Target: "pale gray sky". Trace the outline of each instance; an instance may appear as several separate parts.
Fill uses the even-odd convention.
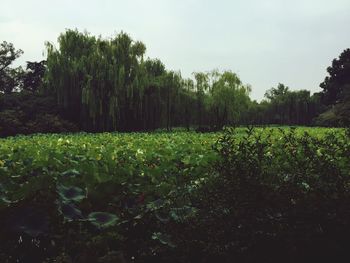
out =
[[[295,89],[307,89],[313,92],[319,91],[319,85],[326,75],[326,69],[337,56],[346,48],[350,48],[350,0],[295,0],[291,1],[277,0],[120,0],[62,0],[58,1],[30,0],[0,0],[0,41],[12,42],[16,48],[22,49],[24,53],[19,63],[44,59],[44,41],[55,42],[59,34],[68,28],[83,30],[105,37],[110,37],[122,30],[130,34],[133,39],[143,41],[147,47],[147,56],[161,59],[168,69],[181,70],[183,77],[189,77],[193,71],[208,71],[216,68],[222,70],[229,69],[237,73],[244,83],[252,84],[252,98],[260,100],[267,89],[281,82]]]

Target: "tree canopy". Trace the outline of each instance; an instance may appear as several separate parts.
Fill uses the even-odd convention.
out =
[[[350,125],[350,49],[346,49],[340,54],[339,58],[334,59],[331,66],[326,69],[329,75],[325,79],[320,85],[323,90],[321,93],[321,99],[322,103],[328,106],[328,110],[324,112],[318,117],[316,121],[321,125],[334,126],[339,126]]]
[[[338,59],[334,59],[331,66],[326,69],[329,75],[325,79],[320,85],[323,90],[323,101],[326,105],[335,104],[342,101],[349,96],[350,90],[350,49],[345,49],[340,55]]]
[[[329,74],[321,85],[323,92],[312,94],[306,90],[293,90],[281,83],[267,90],[261,103],[250,99],[251,86],[243,83],[237,74],[229,70],[223,71],[194,72],[191,78],[183,78],[180,71],[168,70],[160,59],[146,57],[146,47],[142,42],[133,40],[127,33],[123,32],[107,39],[76,30],[67,30],[59,35],[57,47],[50,43],[46,43],[47,59],[39,62],[28,61],[24,71],[22,67],[12,68],[12,63],[24,52],[15,49],[12,43],[3,42],[0,47],[0,96],[10,98],[13,92],[27,92],[54,99],[57,114],[64,119],[76,124],[80,130],[97,132],[106,131],[146,131],[160,129],[170,130],[175,127],[197,128],[202,131],[219,129],[226,125],[258,124],[299,125],[343,125],[349,114],[350,96],[350,49],[345,50],[332,64],[327,70]],[[321,116],[327,106],[336,105]],[[35,98],[26,95],[22,98]],[[6,109],[6,102],[1,108]],[[17,110],[10,106],[12,112]]]
[[[144,59],[146,48],[142,42],[132,40],[130,36],[123,32],[110,39],[97,38],[86,33],[81,33],[76,30],[68,30],[58,38],[59,47],[55,48],[51,43],[47,44],[48,53],[46,79],[46,92],[54,94],[59,105],[63,107],[69,115],[72,121],[79,122],[84,129],[93,131],[128,130],[146,130],[164,127],[170,130],[173,126],[208,125],[222,126],[231,123],[238,122],[242,112],[249,103],[249,87],[244,85],[235,73],[228,71],[222,73],[216,72],[194,72],[194,80],[184,80],[179,72],[168,71],[159,59]]]
[[[10,68],[11,64],[24,52],[21,50],[16,50],[11,42],[9,43],[5,41],[0,44],[0,93],[9,93],[18,87],[20,78],[23,71],[22,71],[21,67],[15,68]]]

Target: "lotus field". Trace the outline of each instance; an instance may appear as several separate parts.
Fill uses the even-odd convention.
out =
[[[219,140],[225,133],[200,133],[179,131],[170,133],[162,132],[156,133],[46,134],[10,137],[5,139],[0,139],[0,262],[113,262],[107,258],[119,258],[120,262],[141,262],[166,251],[176,249],[179,244],[169,228],[175,224],[185,224],[186,220],[195,220],[204,210],[191,199],[205,185],[220,176],[221,171],[218,165],[223,157],[222,149],[226,146]],[[282,134],[290,132],[290,128],[255,128],[262,142],[266,139],[273,143],[263,151],[264,158],[270,158],[276,162],[284,162],[283,157],[274,155],[279,151],[272,145],[287,137]],[[349,142],[344,129],[309,128],[298,128],[292,132],[297,137],[303,137],[307,133],[311,141],[331,136],[340,139],[349,150]],[[349,156],[337,156],[335,152],[333,162],[338,162],[344,173],[349,173],[347,161]],[[255,140],[247,137],[247,128],[236,128],[236,140]],[[314,150],[315,156],[329,154],[328,149],[320,147]],[[296,156],[302,152],[295,149]]]

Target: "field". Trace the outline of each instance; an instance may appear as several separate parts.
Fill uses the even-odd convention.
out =
[[[55,179],[57,183],[72,184],[83,188],[87,187],[90,193],[90,188],[102,183],[113,181],[131,185],[135,185],[135,191],[165,194],[172,188],[176,180],[195,180],[199,177],[205,177],[209,166],[216,158],[216,154],[212,151],[211,146],[217,138],[218,134],[175,133],[169,134],[164,133],[152,134],[140,133],[128,134],[104,134],[53,135],[42,135],[17,137],[1,140],[0,153],[1,183],[13,187],[12,194],[24,196],[29,193],[24,193],[21,186],[30,184],[32,186],[45,178],[49,180]],[[31,187],[27,187],[29,191],[36,191]]]
[[[113,262],[106,257],[119,258],[118,262],[141,261],[161,253],[167,255],[168,249],[175,250],[178,242],[169,233],[169,228],[183,226],[186,220],[194,220],[201,214],[198,201],[193,200],[206,184],[210,184],[222,174],[235,174],[229,165],[234,165],[233,170],[253,171],[265,174],[261,167],[265,167],[268,174],[281,174],[282,169],[292,165],[294,161],[285,155],[293,151],[295,158],[309,160],[309,164],[321,162],[334,166],[323,169],[339,169],[341,176],[349,175],[349,142],[345,129],[307,128],[294,129],[284,128],[256,128],[253,132],[241,127],[230,133],[201,133],[187,132],[159,133],[118,133],[51,135],[18,136],[0,140],[0,222],[3,227],[0,233],[1,244],[7,243],[0,250],[0,262],[13,262],[15,256],[19,262],[98,262]],[[304,192],[307,188],[317,189],[310,180],[300,182]],[[308,174],[319,173],[315,167],[310,164]],[[263,156],[256,159],[261,154],[253,150],[261,147]],[[270,163],[275,163],[272,168],[266,166]],[[230,164],[224,162],[226,157],[230,160]],[[235,181],[235,185],[240,185],[242,181]],[[98,253],[90,254],[97,249]],[[294,171],[289,171],[292,177]],[[29,257],[33,261],[26,261]]]

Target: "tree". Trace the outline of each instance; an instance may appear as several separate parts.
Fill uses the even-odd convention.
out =
[[[122,32],[112,39],[95,38],[87,33],[81,33],[76,30],[68,30],[58,38],[59,49],[54,48],[52,44],[48,43],[47,72],[46,77],[48,92],[55,96],[59,105],[63,107],[72,120],[81,124],[84,129],[95,131],[126,130],[134,130],[142,114],[142,100],[145,83],[145,71],[142,66],[145,47],[141,42],[134,42],[127,34]]]
[[[215,114],[215,125],[218,127],[223,127],[224,125],[228,125],[237,124],[240,120],[242,113],[248,109],[250,86],[244,86],[238,76],[234,73],[230,71],[226,71],[221,74],[215,73],[215,80],[213,81],[213,85],[211,89],[212,99],[212,104],[211,106],[212,110]]]
[[[184,112],[184,120],[187,131],[191,130],[190,129],[191,119],[191,106],[192,106],[195,99],[193,95],[194,89],[194,81],[191,79],[185,79],[187,80],[183,80],[183,87],[184,87],[183,91],[184,93],[183,98],[184,108],[183,106]]]
[[[23,73],[22,67],[14,68],[10,68],[10,65],[24,52],[21,50],[16,50],[11,42],[9,43],[5,41],[0,44],[0,93],[9,93],[16,89],[20,85],[20,81]]]
[[[299,90],[293,91],[283,84],[279,83],[277,87],[269,89],[265,94],[265,99],[260,104],[260,112],[263,111],[263,118],[260,118],[259,122],[267,124],[294,125],[311,125],[313,120],[320,112],[320,107],[319,96],[316,94],[312,96],[310,95],[310,91],[304,90]],[[261,113],[258,113],[261,117]]]
[[[331,66],[326,69],[329,74],[325,79],[320,85],[323,90],[323,98],[322,100],[324,104],[329,105],[333,105],[337,103],[342,102],[346,98],[346,94],[348,94],[350,87],[350,49],[345,49],[340,55],[338,59],[334,59]]]
[[[143,127],[142,125],[143,130],[153,130],[161,125],[161,111],[162,107],[161,90],[164,84],[164,76],[166,72],[164,64],[158,59],[147,59],[143,64],[143,69],[145,70],[146,80],[144,89],[143,104],[143,115],[142,119]]]
[[[166,90],[166,125],[167,130],[170,131],[172,127],[172,123],[174,119],[175,111],[175,105],[177,98],[179,94],[179,88],[180,90],[182,80],[181,75],[179,72],[169,71],[164,76],[164,86]]]
[[[22,50],[15,50],[15,49],[12,43],[9,43],[5,41],[3,41],[0,45],[0,73],[13,63],[13,61],[17,59],[23,52]]]
[[[38,91],[39,91],[40,88],[43,82],[44,75],[46,70],[46,62],[44,59],[43,61],[37,62],[27,62],[26,72],[24,73],[22,86],[23,90],[26,90],[34,93]]]
[[[338,59],[334,59],[331,66],[326,69],[329,75],[325,79],[320,85],[323,90],[320,95],[321,101],[328,109],[319,115],[315,121],[316,125],[335,126],[345,126],[350,125],[350,49],[345,49],[340,55]]]
[[[271,116],[270,122],[279,124],[283,124],[286,123],[286,119],[288,115],[287,108],[285,107],[287,100],[289,92],[289,87],[281,83],[279,83],[277,87],[277,88],[272,87],[271,89],[267,90],[265,94],[265,98],[267,99],[271,106],[269,115]]]
[[[197,72],[193,73],[194,76],[196,81],[196,85],[197,105],[197,109],[198,121],[197,123],[199,127],[201,127],[203,123],[203,119],[202,119],[204,107],[204,102],[205,92],[208,91],[209,87],[209,78],[208,74],[201,72]]]

